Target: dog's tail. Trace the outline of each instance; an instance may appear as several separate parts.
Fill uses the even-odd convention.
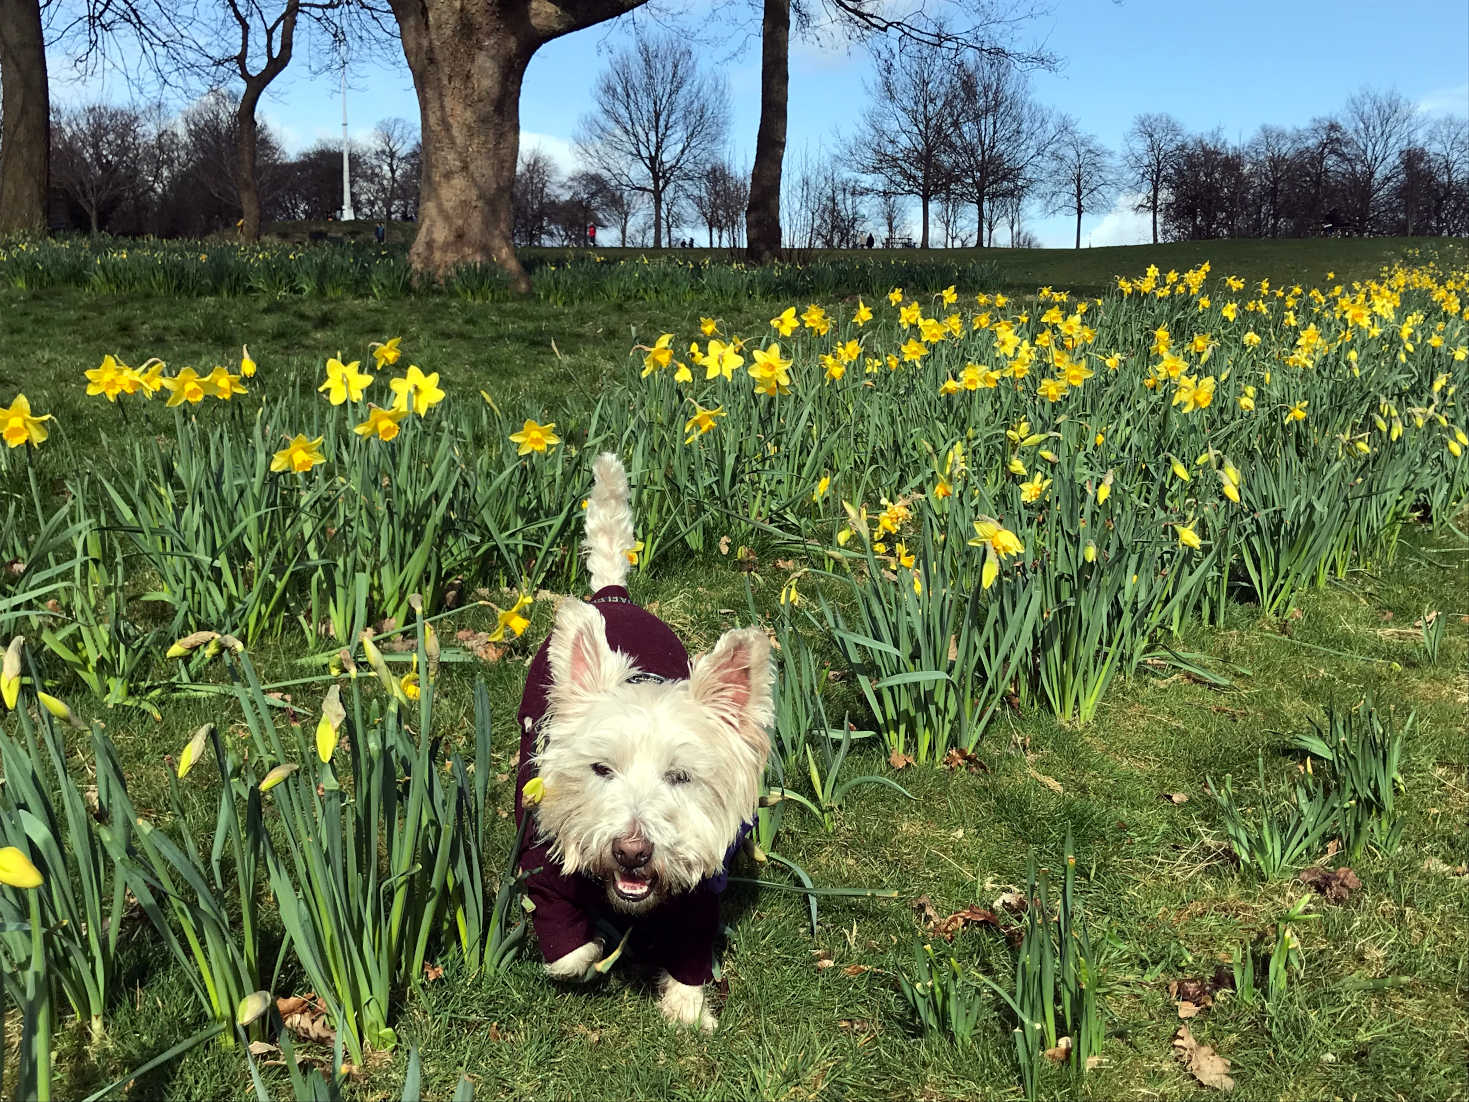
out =
[[[594,484],[586,508],[584,548],[593,592],[609,586],[625,586],[630,565],[628,554],[635,546],[635,536],[630,505],[630,489],[623,464],[613,452],[604,452],[594,462]]]

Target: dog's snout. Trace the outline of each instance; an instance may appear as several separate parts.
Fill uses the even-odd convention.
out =
[[[648,864],[653,854],[653,844],[642,837],[620,837],[612,843],[613,855],[620,866],[627,869],[638,869]]]

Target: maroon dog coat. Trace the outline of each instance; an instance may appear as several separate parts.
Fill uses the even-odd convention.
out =
[[[666,970],[677,982],[698,986],[712,979],[713,949],[719,926],[718,895],[726,882],[723,874],[706,880],[690,892],[671,896],[651,911],[632,917],[612,909],[602,883],[583,874],[567,875],[549,852],[550,842],[537,838],[533,822],[527,832],[528,844],[521,857],[521,870],[531,873],[526,881],[527,892],[534,904],[533,923],[545,960],[551,963],[593,939],[598,918],[622,930],[632,924],[630,947],[642,960]],[[660,680],[688,679],[690,672],[688,653],[674,632],[659,619],[630,600],[626,588],[611,585],[598,591],[589,601],[604,618],[609,647],[632,658],[641,677]],[[519,714],[521,745],[515,797],[517,826],[527,812],[522,803],[524,785],[535,776],[537,728],[546,711],[551,677],[548,637],[531,662]],[[727,866],[738,843],[736,838],[726,859]]]

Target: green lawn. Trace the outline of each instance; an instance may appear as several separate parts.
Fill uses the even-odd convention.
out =
[[[1008,1025],[993,999],[970,1047],[918,1032],[896,983],[929,933],[913,901],[926,896],[940,916],[993,901],[1025,879],[1028,858],[1056,868],[1068,829],[1076,836],[1082,904],[1101,957],[1106,1039],[1101,1065],[1079,1080],[1048,1070],[1042,1097],[1179,1098],[1203,1091],[1174,1058],[1169,1042],[1179,1024],[1168,981],[1211,976],[1237,947],[1273,941],[1279,916],[1309,889],[1293,878],[1266,883],[1236,869],[1205,779],[1253,782],[1257,753],[1278,781],[1298,768],[1287,739],[1371,688],[1381,707],[1418,716],[1403,757],[1405,832],[1398,852],[1354,863],[1363,888],[1340,905],[1312,899],[1321,919],[1301,928],[1303,969],[1268,1006],[1226,997],[1187,1024],[1230,1062],[1241,1098],[1464,1098],[1466,1093],[1469,890],[1469,744],[1469,539],[1409,527],[1393,561],[1360,565],[1275,620],[1236,604],[1222,629],[1188,628],[1176,647],[1203,655],[1224,685],[1167,668],[1113,685],[1091,725],[1071,727],[1044,715],[1003,710],[981,743],[982,772],[911,767],[895,775],[876,751],[860,751],[849,772],[894,775],[916,799],[877,786],[856,789],[829,832],[803,810],[789,809],[778,849],[823,885],[893,888],[898,900],[824,899],[813,938],[803,896],[735,885],[728,896],[722,1024],[711,1038],[664,1025],[637,970],[623,966],[590,990],[567,991],[544,980],[534,950],[502,976],[472,977],[450,961],[441,978],[411,993],[397,1027],[401,1048],[360,1070],[348,1091],[363,1098],[398,1097],[409,1045],[422,1053],[425,1096],[448,1098],[462,1073],[482,1098],[692,1097],[958,1099],[1020,1097]],[[581,407],[626,370],[628,349],[670,330],[687,341],[704,313],[749,333],[791,302],[620,304],[470,303],[442,297],[328,301],[296,297],[120,298],[55,289],[0,292],[0,402],[22,389],[81,448],[172,425],[157,403],[123,414],[82,395],[82,372],[113,351],[134,365],[155,354],[175,366],[236,362],[242,342],[274,377],[316,378],[327,355],[367,358],[367,342],[399,334],[424,368],[542,421]],[[1043,284],[1102,294],[1115,275],[1213,260],[1215,272],[1271,281],[1367,277],[1418,241],[1226,242],[1072,251],[984,251],[996,282],[975,289],[1025,295]],[[190,992],[141,921],[127,931],[128,994],[98,1042],[70,1024],[58,1036],[59,1096],[80,1096],[139,1065],[199,1026]],[[761,613],[772,614],[791,564],[763,551],[753,575],[713,556],[636,576],[633,595],[669,621],[695,651],[746,619],[746,582]],[[551,600],[543,600],[528,633],[497,662],[446,666],[436,712],[453,742],[471,730],[473,681],[487,680],[499,739],[493,796],[503,815],[510,808],[517,741],[512,722],[528,658],[550,627]],[[198,723],[234,721],[214,704],[183,698],[165,705],[161,725],[135,710],[105,713],[141,810],[166,807],[165,755],[176,755]],[[118,1098],[247,1098],[251,1085],[240,1052],[207,1045],[123,1088]],[[952,951],[1006,984],[1012,952],[992,929],[959,932]],[[299,676],[300,633],[262,648],[256,659],[272,680]],[[1448,626],[1436,662],[1410,629],[1429,610]],[[452,626],[484,630],[494,617],[472,610]],[[13,1056],[20,1021],[7,1016],[4,1042]],[[283,1097],[285,1073],[266,1068],[266,1082]],[[508,850],[514,825],[505,817],[495,843]],[[191,798],[211,803],[214,781],[203,780]],[[287,973],[275,993],[303,990]],[[745,875],[787,878],[746,864]]]

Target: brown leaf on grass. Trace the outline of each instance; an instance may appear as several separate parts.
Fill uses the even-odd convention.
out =
[[[893,769],[900,770],[914,763],[914,759],[909,755],[902,753],[896,749],[890,754],[889,763]]]
[[[951,941],[960,932],[968,926],[988,925],[998,930],[1002,928],[999,918],[993,911],[972,905],[960,911],[951,914],[935,922],[932,927],[934,933]]]
[[[988,772],[988,768],[972,751],[957,747],[952,747],[945,755],[943,759],[943,766],[952,771],[956,771],[962,768],[968,772],[973,773]]]
[[[293,725],[299,724],[302,716],[301,712],[292,706],[292,698],[289,694],[279,691],[266,692],[267,698],[277,701],[285,705],[284,711],[289,722]]]
[[[488,632],[460,629],[455,636],[456,641],[477,658],[487,663],[496,663],[503,655],[506,648],[490,641]]]
[[[743,572],[750,573],[757,572],[759,565],[757,555],[753,549],[742,545],[737,552],[737,569]]]
[[[939,915],[929,896],[923,895],[913,900],[911,906],[918,915],[925,927],[931,927],[939,920]]]
[[[14,577],[18,577],[24,574],[27,568],[27,564],[19,559],[12,559],[6,561],[3,565],[4,571]]]
[[[783,571],[791,571],[797,568],[794,560],[790,559],[776,559],[774,562],[775,567]]]
[[[819,970],[824,970],[833,967],[835,963],[832,959],[823,957],[815,962],[815,967]]]
[[[336,1035],[327,1020],[327,1010],[323,1001],[312,992],[304,997],[293,997],[277,999],[277,1010],[285,1027],[290,1029],[299,1039],[329,1045],[335,1043]]]
[[[956,633],[951,635],[948,642],[947,655],[947,661],[952,664],[958,659],[959,653]]]
[[[1164,793],[1159,797],[1175,805],[1180,805],[1188,802],[1189,797],[1186,793],[1180,792],[1175,792],[1171,793]]]
[[[417,646],[416,638],[410,636],[406,634],[401,634],[392,637],[380,640],[377,644],[380,650],[389,653],[404,653],[415,651]]]
[[[839,1019],[837,1023],[839,1029],[861,1035],[868,1035],[878,1033],[880,1026],[874,1019]]]
[[[258,1057],[271,1054],[278,1053],[279,1049],[277,1045],[267,1042],[258,1040],[249,1042],[248,1049],[251,1055]]]
[[[502,1033],[497,1021],[493,1021],[490,1025],[487,1034],[489,1040],[497,1042],[502,1041]]]
[[[1191,1034],[1187,1025],[1179,1027],[1172,1040],[1175,1056],[1200,1083],[1211,1088],[1228,1092],[1234,1089],[1235,1083],[1228,1073],[1230,1069],[1229,1061],[1218,1054],[1212,1047],[1198,1042]]]
[[[462,577],[455,577],[444,586],[441,597],[441,604],[446,612],[457,608],[463,603],[465,586]]]
[[[1064,794],[1064,789],[1060,782],[1049,776],[1040,773],[1030,766],[1027,766],[1027,773],[1033,778],[1057,794]]]
[[[444,972],[443,967],[427,961],[424,964],[425,982],[434,982],[442,979]]]
[[[731,544],[731,540],[729,535],[723,535],[718,542],[718,547],[721,554],[728,556]]]
[[[871,966],[859,964],[852,964],[845,967],[842,974],[848,977],[854,977],[869,972],[873,970]]]
[[[1344,903],[1352,894],[1362,888],[1361,882],[1352,869],[1345,867],[1337,869],[1307,868],[1298,873],[1300,881],[1324,896],[1327,901],[1333,903]]]
[[[1027,902],[1024,894],[1019,888],[1008,886],[992,901],[992,908],[997,911],[1004,911],[1014,914],[1023,914],[1027,909]]]
[[[1067,1036],[1062,1036],[1055,1047],[1046,1049],[1043,1056],[1055,1063],[1063,1063],[1069,1058],[1073,1045],[1071,1038]]]
[[[1462,863],[1456,866],[1451,866],[1437,857],[1431,856],[1424,860],[1422,868],[1428,872],[1456,877],[1463,877],[1469,874],[1469,865]]]
[[[1169,996],[1178,1004],[1178,1018],[1183,1019],[1193,1018],[1213,1005],[1217,993],[1234,988],[1234,980],[1232,971],[1228,966],[1220,965],[1211,978],[1200,977],[1170,981],[1167,988]]]
[[[1188,1000],[1182,1000],[1177,1003],[1177,1015],[1180,1020],[1190,1019],[1198,1015],[1206,1006],[1200,1006]]]
[[[1326,848],[1325,855],[1328,858],[1335,856],[1341,850],[1341,841],[1337,838],[1332,838],[1328,843]]]

